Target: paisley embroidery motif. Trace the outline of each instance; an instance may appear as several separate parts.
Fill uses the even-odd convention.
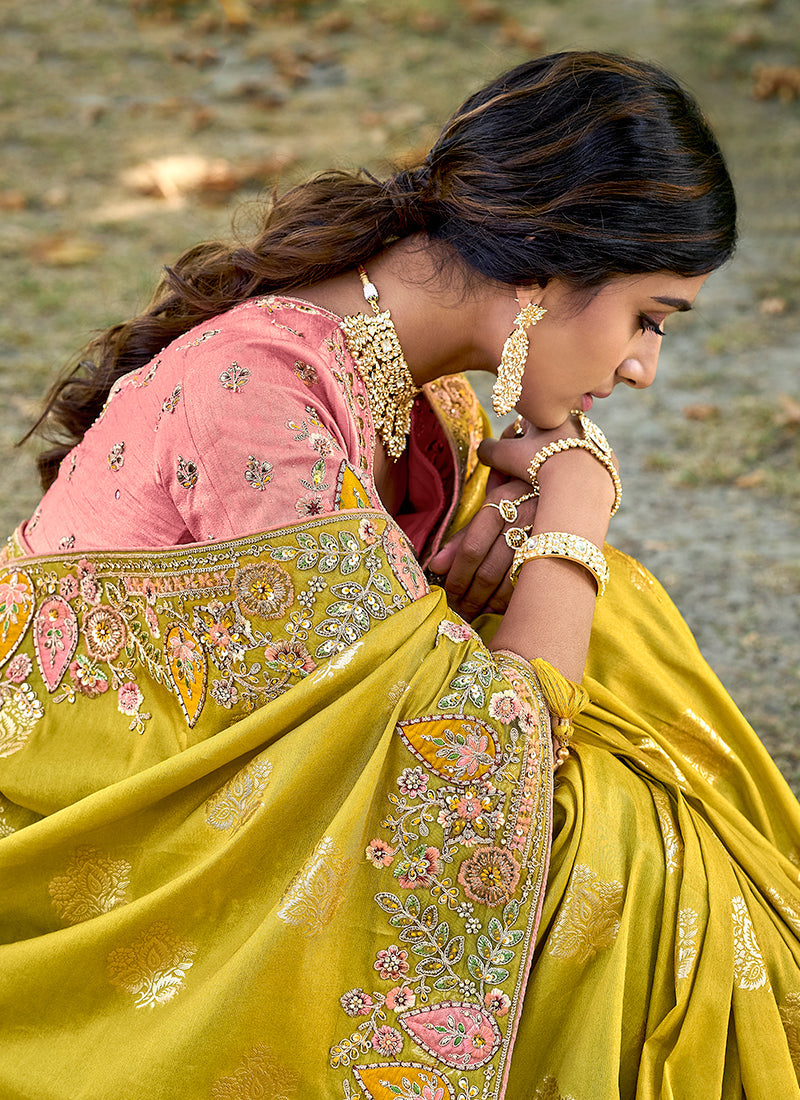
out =
[[[413,1063],[379,1063],[374,1066],[355,1066],[353,1073],[365,1096],[373,1100],[455,1100],[455,1093],[447,1079],[431,1067]]]
[[[184,984],[186,972],[191,968],[197,949],[194,944],[181,939],[166,922],[156,922],[134,939],[129,945],[114,949],[109,953],[107,967],[109,982],[121,991],[134,997],[135,1008],[167,1003],[179,993]]]
[[[336,502],[338,509],[365,509],[373,507],[369,493],[354,469],[346,462],[342,462],[337,479]]]
[[[312,855],[286,890],[277,913],[280,919],[287,924],[294,925],[307,937],[315,935],[333,920],[344,896],[344,886],[351,869],[350,861],[343,858],[332,837],[324,837]]]
[[[33,627],[33,643],[37,665],[49,692],[55,691],[68,667],[78,645],[78,617],[67,602],[62,596],[51,596],[40,605]]]
[[[770,988],[769,980],[761,951],[756,939],[754,927],[743,896],[734,896],[732,900],[733,934],[734,940],[734,976],[737,988],[741,990],[752,991],[763,987]]]
[[[199,717],[205,697],[207,677],[207,663],[201,647],[187,628],[182,624],[176,623],[168,631],[165,637],[164,650],[167,661],[167,667],[171,682],[189,726],[193,727]]]
[[[4,663],[15,651],[26,630],[34,611],[35,601],[33,585],[28,575],[22,570],[11,569],[0,573],[0,666]]]
[[[453,1002],[441,1002],[433,1008],[425,1008],[406,1011],[398,1020],[399,1025],[427,1052],[446,1065],[455,1069],[474,1070],[489,1062],[502,1042],[502,1035],[494,1018],[488,1013],[473,1004]]]
[[[82,846],[76,850],[63,875],[55,876],[50,882],[48,887],[53,905],[61,919],[70,924],[76,924],[108,912],[126,902],[126,892],[130,884],[131,865],[125,859],[116,859],[90,846]]]
[[[690,977],[698,952],[698,913],[691,908],[687,907],[681,909],[679,913],[675,951],[675,961],[676,979],[680,980]]]
[[[263,803],[263,798],[272,770],[272,764],[267,760],[262,760],[257,757],[238,772],[215,794],[207,800],[205,807],[207,824],[216,830],[227,831],[232,835],[254,815]]]
[[[454,715],[432,715],[418,719],[404,720],[398,723],[397,730],[413,754],[438,775],[450,781],[461,783],[482,778],[494,772],[499,751],[495,731],[479,718],[454,713]]]
[[[296,1096],[297,1076],[294,1072],[282,1068],[274,1059],[269,1048],[263,1045],[258,1045],[244,1058],[233,1074],[221,1078],[213,1085],[211,1093],[213,1100],[291,1100]]]
[[[623,884],[618,881],[604,881],[586,865],[576,864],[556,924],[550,937],[549,954],[565,959],[573,959],[579,963],[586,963],[599,951],[611,945],[617,936],[620,924],[623,896]]]

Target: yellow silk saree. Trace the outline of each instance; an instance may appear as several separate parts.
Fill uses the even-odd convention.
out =
[[[366,507],[352,470],[347,507],[331,515],[233,541],[153,551],[13,557],[0,566],[0,1097],[44,1100],[116,1097],[427,1100],[796,1097],[800,1053],[800,812],[775,767],[700,656],[685,625],[657,582],[635,562],[609,549],[612,579],[598,607],[586,681],[592,702],[577,721],[570,757],[555,773],[548,707],[529,665],[487,650],[491,619],[465,625],[424,577],[402,532],[387,515]]]

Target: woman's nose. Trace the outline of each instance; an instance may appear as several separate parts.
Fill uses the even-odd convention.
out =
[[[632,388],[643,389],[649,387],[655,379],[657,370],[658,358],[660,349],[656,349],[648,354],[624,359],[616,371],[617,377]]]

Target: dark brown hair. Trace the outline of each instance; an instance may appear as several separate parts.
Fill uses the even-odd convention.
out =
[[[523,285],[559,277],[581,290],[596,287],[614,276],[664,270],[684,276],[706,275],[731,255],[736,239],[734,193],[721,151],[697,104],[672,77],[648,63],[596,52],[567,52],[534,59],[503,75],[470,97],[448,122],[423,163],[382,181],[367,173],[327,172],[286,192],[266,206],[260,231],[245,247],[206,242],[189,249],[165,273],[149,307],[142,314],[107,331],[90,344],[73,370],[53,387],[36,430],[56,445],[38,459],[44,488],[54,480],[61,460],[97,417],[115,379],[146,363],[179,334],[252,296],[267,292],[289,292],[363,264],[392,241],[421,231],[450,250],[472,272],[507,285]]]

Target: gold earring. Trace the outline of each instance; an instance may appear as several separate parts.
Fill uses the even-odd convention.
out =
[[[522,380],[529,350],[528,327],[534,327],[548,310],[532,302],[520,310],[514,322],[515,327],[505,342],[492,393],[492,405],[496,415],[501,416],[511,411],[519,400],[522,390]]]

